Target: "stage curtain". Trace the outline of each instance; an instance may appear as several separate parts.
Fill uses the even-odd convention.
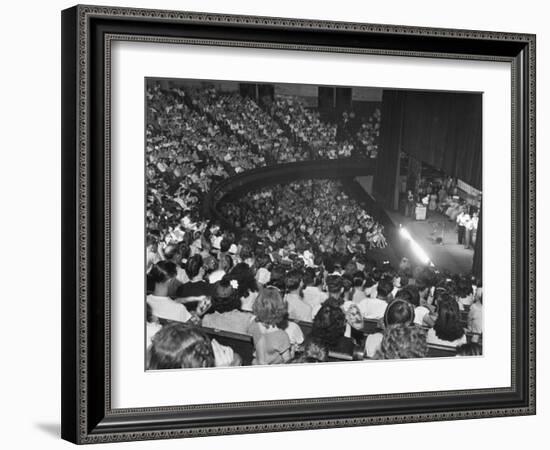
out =
[[[381,112],[380,147],[377,159],[377,168],[373,183],[373,193],[376,200],[386,207],[392,209],[396,209],[395,195],[397,187],[397,183],[399,172],[399,160],[402,143],[402,136],[404,105],[404,92],[395,90],[384,90],[383,94]]]
[[[482,93],[417,92],[402,91],[403,101],[403,115],[402,150],[416,158],[447,174],[458,178],[482,191]]]

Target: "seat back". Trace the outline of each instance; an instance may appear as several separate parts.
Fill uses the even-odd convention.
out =
[[[440,345],[432,344],[428,344],[428,352],[427,357],[452,357],[456,356],[456,348],[451,346]]]
[[[328,356],[328,361],[347,361],[360,360],[364,359],[364,353],[361,348],[356,346],[353,339],[344,337],[341,338],[336,347],[329,349]]]
[[[252,336],[206,327],[200,327],[199,329],[210,337],[210,339],[216,339],[216,341],[222,345],[230,347],[241,357],[243,366],[252,364],[254,352],[254,345]]]
[[[311,334],[312,326],[312,322],[298,321],[294,321],[297,323],[301,330],[304,336],[304,338],[306,338]]]
[[[363,323],[364,325],[363,329],[363,333],[366,335],[373,334],[382,331],[379,320],[373,319],[364,319]]]

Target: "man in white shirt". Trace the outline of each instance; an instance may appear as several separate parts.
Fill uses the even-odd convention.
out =
[[[187,322],[191,317],[191,315],[183,304],[177,302],[166,296],[147,295],[147,302],[151,308],[153,316],[158,318],[181,322]]]
[[[470,220],[470,216],[467,212],[467,207],[462,205],[461,211],[458,215],[456,219],[457,224],[458,240],[458,244],[464,244],[465,240],[465,235],[466,223]]]
[[[377,320],[383,318],[387,305],[387,300],[392,291],[393,287],[392,279],[384,277],[378,282],[377,291],[377,298],[367,298],[360,302],[358,306],[362,314],[365,319],[375,319]]]
[[[299,295],[300,288],[302,283],[300,274],[296,271],[290,271],[285,278],[285,286],[288,293],[286,294],[284,298],[288,305],[288,310],[289,318],[294,320],[310,322],[312,321],[312,310],[311,306],[305,303]]]
[[[317,286],[315,286],[315,274],[313,270],[307,269],[305,273],[303,281],[306,286],[302,291],[303,301],[311,307],[313,312],[313,317],[324,301],[328,298],[328,294],[324,292]]]

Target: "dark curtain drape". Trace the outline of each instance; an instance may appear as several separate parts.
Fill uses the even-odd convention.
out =
[[[402,145],[402,150],[420,160],[451,176],[459,178],[477,189],[482,190],[482,94],[477,93],[417,92],[401,91],[404,98]]]
[[[383,94],[381,110],[380,149],[377,159],[377,168],[373,183],[373,192],[376,200],[386,207],[392,209],[396,209],[395,200],[395,195],[399,172],[399,160],[402,142],[404,103],[405,98],[402,91],[390,90],[384,90]]]
[[[482,208],[480,207],[479,213],[479,217],[474,253],[472,271],[473,275],[482,280],[482,235],[483,237],[482,229],[483,231],[482,222]]]

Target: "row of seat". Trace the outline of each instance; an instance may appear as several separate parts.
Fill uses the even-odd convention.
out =
[[[220,344],[231,347],[241,357],[243,365],[251,365],[254,357],[254,345],[252,337],[253,336],[205,327],[199,328],[212,339],[216,339]],[[340,342],[337,348],[330,350],[328,357],[329,361],[346,361],[361,360],[365,359],[363,345],[356,345],[353,339],[349,338],[344,338]],[[449,357],[456,356],[456,348],[449,346],[429,344],[427,357]],[[306,338],[311,332],[311,323],[307,322],[297,322]],[[380,331],[377,321],[368,321],[368,325],[372,332]]]

